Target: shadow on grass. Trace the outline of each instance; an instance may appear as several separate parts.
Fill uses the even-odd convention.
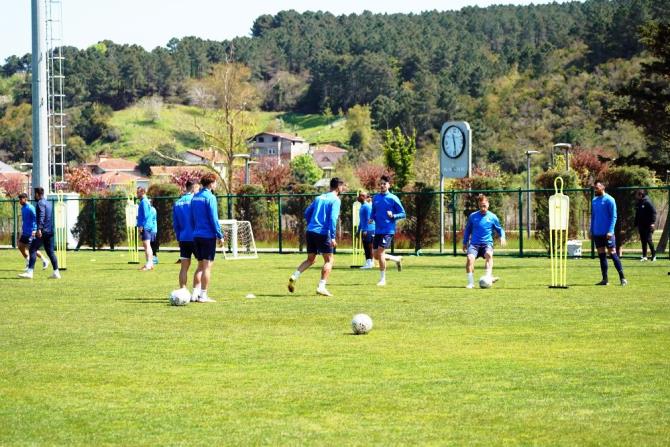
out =
[[[164,304],[170,306],[169,302],[165,299],[149,298],[118,298],[114,301],[126,302],[130,304]]]

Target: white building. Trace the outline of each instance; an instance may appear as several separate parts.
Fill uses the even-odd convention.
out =
[[[288,163],[297,156],[309,153],[309,143],[299,136],[284,133],[274,132],[264,132],[256,135],[249,140],[250,151],[252,157],[261,159],[264,158],[275,158],[279,164]]]

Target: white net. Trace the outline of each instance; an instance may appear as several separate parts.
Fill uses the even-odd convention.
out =
[[[253,259],[258,257],[256,246],[251,225],[249,221],[225,220],[219,220],[224,237],[223,254],[225,259]]]

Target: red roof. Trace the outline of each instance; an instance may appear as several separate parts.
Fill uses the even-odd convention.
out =
[[[93,167],[97,166],[104,171],[134,171],[137,167],[137,163],[133,161],[117,158],[111,158],[103,156],[100,156],[96,162],[91,163],[87,163],[87,165]]]
[[[328,144],[324,144],[326,145],[321,145],[314,149],[314,153],[347,153],[348,151],[340,147]]]

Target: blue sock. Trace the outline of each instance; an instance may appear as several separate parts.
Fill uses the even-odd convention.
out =
[[[622,265],[620,260],[617,254],[613,253],[614,254],[610,254],[610,256],[619,275],[620,279],[624,279],[624,273]]]
[[[600,253],[598,254],[599,258],[601,271],[602,275],[602,279],[605,281],[608,281],[608,271],[607,254],[605,253]]]

